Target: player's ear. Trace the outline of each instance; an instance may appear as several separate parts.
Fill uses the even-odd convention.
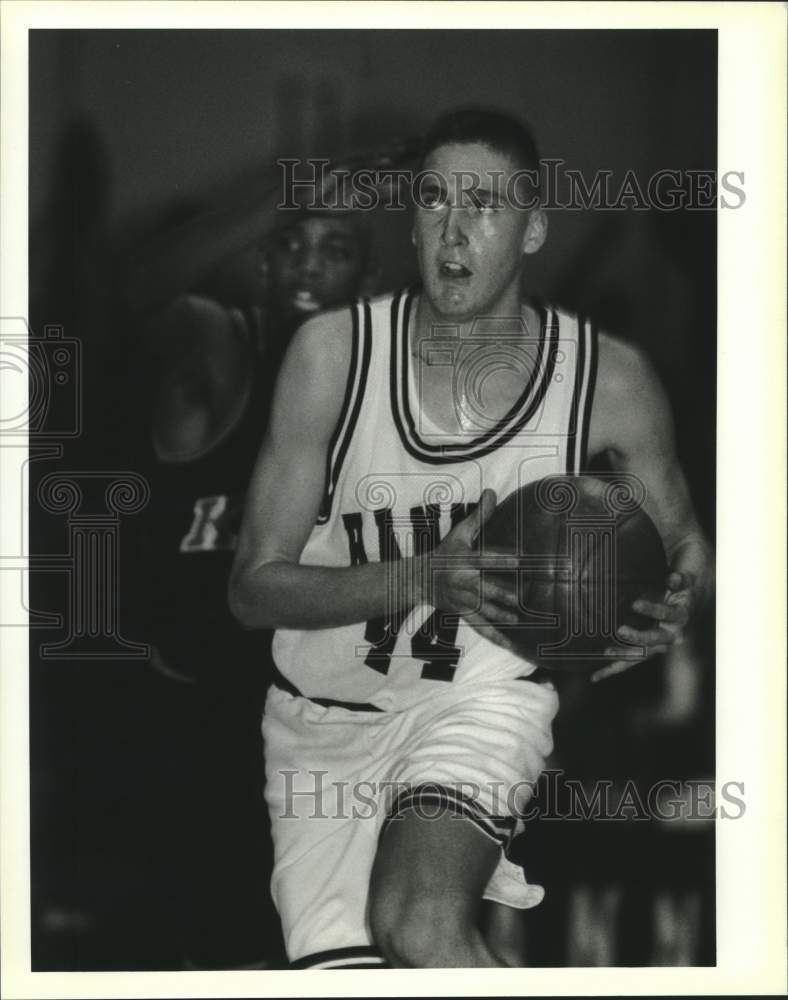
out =
[[[544,243],[547,237],[548,225],[547,214],[541,209],[533,209],[530,213],[525,233],[523,238],[522,251],[525,254],[531,254],[537,252]]]

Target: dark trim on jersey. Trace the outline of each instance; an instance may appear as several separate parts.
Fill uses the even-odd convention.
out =
[[[594,323],[589,323],[589,358],[586,396],[582,418],[582,429],[580,441],[580,454],[579,459],[580,471],[587,469],[589,461],[588,446],[590,426],[597,377],[599,348],[598,339],[598,331]]]
[[[243,394],[235,400],[235,410],[225,426],[208,445],[196,451],[177,454],[167,454],[166,449],[162,449],[155,419],[149,420],[149,440],[156,462],[165,466],[186,466],[210,457],[234,435],[249,414],[260,385],[260,352],[257,345],[259,338],[259,324],[253,311],[236,306],[229,307],[206,295],[185,292],[175,300],[208,303],[223,309],[244,350],[250,351],[249,364],[250,374]],[[243,324],[239,327],[236,313],[240,315]]]
[[[371,312],[368,298],[357,301],[351,308],[352,326],[352,340],[351,357],[344,397],[337,423],[329,445],[326,461],[326,484],[317,523],[324,524],[329,520],[334,495],[339,477],[361,409],[371,357]]]
[[[566,457],[566,474],[570,476],[577,474],[577,460],[578,416],[583,385],[585,369],[586,346],[585,339],[585,319],[578,314],[577,319],[578,336],[577,341],[577,355],[575,365],[575,376],[570,411]]]
[[[471,798],[460,794],[450,787],[437,783],[427,782],[414,788],[401,792],[394,801],[381,827],[381,836],[389,824],[405,811],[425,805],[429,807],[439,806],[453,815],[460,815],[470,820],[488,837],[500,845],[506,853],[512,840],[516,824],[515,817],[492,816],[483,811]]]
[[[269,680],[275,686],[295,697],[303,698],[325,707],[337,707],[352,711],[373,712],[378,713],[386,711],[371,703],[350,702],[324,698],[306,697],[272,662],[269,666]],[[553,679],[549,672],[538,666],[532,673],[515,679],[541,684],[552,683]]]
[[[325,698],[307,697],[271,663],[269,667],[269,675],[271,683],[295,697],[305,698],[323,707],[336,707],[353,711],[381,713],[382,709],[370,703],[349,702]]]
[[[583,316],[577,316],[577,354],[574,385],[568,432],[566,467],[566,475],[577,476],[587,467],[588,455],[588,438],[592,404],[597,372],[598,338],[595,326]]]
[[[505,416],[490,430],[466,443],[429,445],[422,441],[418,434],[409,401],[409,385],[410,355],[408,339],[410,316],[415,290],[400,293],[393,298],[391,308],[391,335],[390,390],[392,415],[403,445],[412,457],[431,464],[447,464],[485,456],[516,436],[540,406],[551,382],[556,361],[556,349],[559,338],[558,316],[555,310],[539,305],[540,325],[537,359],[528,381],[520,397]]]
[[[289,966],[289,970],[353,968],[376,968],[389,967],[388,963],[376,946],[355,946],[328,950],[307,955],[292,962]]]

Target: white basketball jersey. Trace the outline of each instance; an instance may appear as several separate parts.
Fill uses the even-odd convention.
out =
[[[495,489],[499,501],[521,486],[549,475],[579,473],[583,462],[596,368],[596,340],[590,323],[546,306],[540,310],[540,330],[501,328],[493,318],[478,323],[471,335],[460,338],[458,327],[436,327],[422,342],[418,359],[412,356],[408,334],[416,293],[404,292],[353,305],[353,349],[342,413],[329,449],[323,507],[301,556],[301,564],[343,567],[402,558],[428,551],[477,504],[483,488]],[[528,676],[536,667],[497,646],[456,617],[424,605],[364,623],[323,630],[277,630],[273,648],[275,664],[288,681],[307,697],[370,704],[387,711],[402,710],[451,684]],[[492,418],[486,412],[485,382],[504,370],[510,378],[522,372],[522,392],[505,417]],[[429,377],[431,392],[446,391],[462,432],[442,433],[419,407],[420,386]]]

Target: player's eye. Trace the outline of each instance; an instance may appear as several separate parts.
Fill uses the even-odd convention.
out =
[[[501,207],[500,201],[490,192],[476,192],[472,191],[467,193],[468,204],[471,209],[482,214],[491,214],[499,210]]]
[[[302,242],[296,236],[285,235],[279,240],[278,249],[282,252],[291,255],[296,255],[302,250]]]
[[[331,260],[344,262],[350,259],[352,255],[352,248],[343,243],[333,243],[327,245],[324,250],[325,255]]]
[[[417,200],[420,207],[429,210],[433,210],[441,208],[445,203],[446,199],[442,190],[439,186],[430,184],[431,185],[424,185],[417,193]]]

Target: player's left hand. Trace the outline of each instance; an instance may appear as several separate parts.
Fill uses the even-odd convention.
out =
[[[637,629],[627,626],[620,627],[616,633],[617,638],[633,647],[633,655],[613,662],[591,674],[591,681],[596,682],[621,673],[659,654],[665,653],[673,646],[680,645],[684,640],[685,629],[698,602],[700,593],[693,573],[672,571],[666,580],[667,588],[662,600],[644,596],[634,602],[632,606],[634,611],[653,620],[655,624],[651,628]],[[620,656],[620,647],[613,647],[606,650],[606,655]],[[641,647],[642,653],[638,656],[637,647]]]

